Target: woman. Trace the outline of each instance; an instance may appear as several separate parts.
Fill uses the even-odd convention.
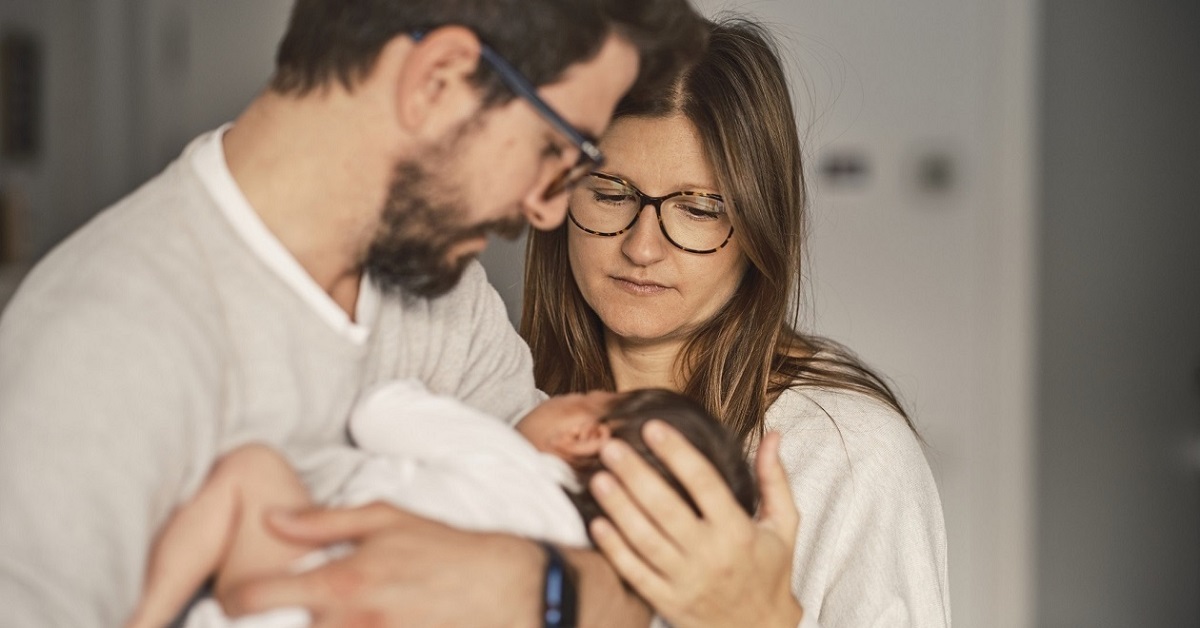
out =
[[[752,22],[736,20],[713,25],[708,53],[666,93],[631,95],[619,107],[600,146],[608,161],[572,192],[568,224],[553,232],[533,234],[528,250],[522,334],[533,350],[538,386],[549,393],[656,386],[679,390],[700,401],[739,437],[751,456],[767,432],[779,432],[779,452],[802,522],[794,539],[784,527],[736,514],[736,503],[718,487],[696,489],[691,497],[706,506],[702,518],[653,497],[666,493],[617,464],[603,482],[609,517],[591,528],[597,543],[624,577],[674,626],[796,625],[801,605],[806,626],[949,626],[944,524],[937,491],[913,427],[888,386],[845,349],[831,342],[795,331],[788,307],[799,291],[805,204],[800,145],[785,77],[767,33]]]

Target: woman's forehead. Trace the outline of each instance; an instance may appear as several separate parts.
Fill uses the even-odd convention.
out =
[[[628,117],[615,120],[600,142],[606,157],[605,172],[621,177],[649,195],[661,195],[680,190],[695,190],[716,191],[716,180],[703,149],[703,144],[693,124],[680,114],[667,117]]]

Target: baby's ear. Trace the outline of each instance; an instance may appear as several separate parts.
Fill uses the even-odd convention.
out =
[[[611,427],[605,422],[597,420],[581,424],[571,431],[566,437],[561,439],[559,445],[563,452],[572,456],[584,457],[598,455],[600,449],[611,437]]]

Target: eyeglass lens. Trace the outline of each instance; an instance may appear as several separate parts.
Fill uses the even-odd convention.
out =
[[[699,253],[713,252],[726,244],[732,234],[732,226],[722,200],[697,193],[677,192],[657,201],[660,226],[669,242],[682,249]],[[571,195],[569,208],[572,220],[585,231],[602,236],[615,236],[629,230],[639,217],[643,208],[655,201],[628,185],[592,174],[587,176]]]

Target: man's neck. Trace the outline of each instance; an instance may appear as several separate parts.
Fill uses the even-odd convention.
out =
[[[653,343],[629,342],[606,333],[605,343],[617,390],[624,391],[639,388],[655,387],[678,391],[682,390],[682,381],[677,375],[677,361],[682,348],[682,343],[677,341],[665,341]]]
[[[360,258],[374,232],[392,173],[386,167],[391,161],[380,155],[378,141],[371,139],[368,116],[355,111],[355,104],[348,94],[333,87],[319,94],[295,98],[268,92],[256,99],[224,136],[224,151],[231,174],[252,208],[271,232],[324,291],[353,318],[361,276]]]

